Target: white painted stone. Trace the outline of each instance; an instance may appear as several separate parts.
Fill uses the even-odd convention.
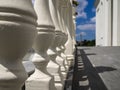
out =
[[[49,62],[50,58],[48,57],[47,52],[48,49],[52,43],[55,37],[55,33],[54,30],[55,28],[53,23],[51,17],[49,9],[49,0],[35,0],[35,5],[34,3],[35,10],[37,14],[38,18],[37,23],[38,21],[38,28],[37,26],[38,33],[37,37],[33,46],[33,47],[35,51],[34,55],[32,59],[33,62],[36,68],[35,67],[35,72],[30,76],[26,82],[26,90],[56,90],[54,83],[54,77],[49,74],[46,67]]]
[[[76,17],[75,13],[77,12],[76,9],[78,7],[72,7],[72,13],[73,17],[72,15],[73,21],[73,51],[75,52],[76,38],[75,40],[76,36]],[[78,0],[76,0],[76,1],[77,1]]]
[[[96,9],[96,46],[111,46],[112,43],[111,38],[111,0],[107,1],[108,0],[100,0],[100,1],[97,8]]]
[[[120,1],[118,0],[113,0],[113,41],[112,39],[113,43],[113,46],[120,46]]]
[[[50,74],[54,76],[55,82],[55,86],[57,89],[58,90],[62,90],[63,89],[62,78],[60,77],[63,77],[61,73],[60,67],[57,63],[56,61],[55,63],[55,59],[57,55],[56,54],[54,51],[54,49],[49,49],[48,51],[48,55],[49,55],[51,60],[50,61],[47,66],[47,69]]]
[[[64,62],[65,60],[61,55],[62,51],[63,51],[61,47],[64,45],[62,44],[65,44],[64,38],[65,39],[64,35],[65,35],[64,31],[64,27],[63,14],[65,12],[62,12],[63,8],[63,1],[58,1],[58,16],[60,25],[61,33],[61,38],[60,36],[61,40],[60,39],[57,47],[56,46],[57,53],[56,62],[61,66],[61,70],[64,77],[63,79],[67,78],[66,77],[66,71]]]
[[[70,1],[64,1],[63,4],[62,10],[62,14],[64,22],[64,27],[63,31],[64,33],[63,38],[62,42],[63,40],[62,44],[61,49],[62,47],[61,56],[62,56],[64,60],[64,65],[66,70],[66,74],[67,73],[69,66],[68,68],[67,57],[65,53],[66,47],[65,45],[68,39],[68,33],[67,28],[68,30],[68,23],[67,25],[68,21],[66,20],[70,19],[68,17],[68,2]]]
[[[70,64],[72,60],[73,62],[74,57],[73,52],[74,51],[73,48],[73,38],[72,40],[73,36],[72,25],[74,25],[70,22],[73,22],[72,15],[72,7],[70,2],[68,2],[67,15],[70,17],[68,18],[67,19],[67,29],[68,35],[68,39],[65,45],[66,47],[65,53],[67,57],[67,59],[68,67]]]
[[[61,37],[61,33],[60,24],[58,20],[58,13],[57,15],[58,11],[58,0],[50,0],[49,3],[50,10],[51,16],[53,20],[53,22],[55,26],[55,32],[56,36],[55,34],[55,39],[48,51],[48,55],[49,55],[51,60],[47,67],[49,68],[47,68],[49,73],[53,75],[54,75],[55,79],[55,85],[57,89],[58,90],[62,90],[63,88],[63,84],[62,86],[63,82],[63,77],[61,73],[60,66],[55,60],[57,56],[57,52],[56,47],[58,47],[59,42],[60,44]]]
[[[21,90],[22,85],[23,87],[24,82],[27,78],[27,74],[22,64],[22,59],[27,52],[32,46],[32,44],[36,34],[36,15],[32,6],[32,4],[31,0],[0,0],[0,90]]]
[[[39,55],[40,54],[35,53],[32,60],[34,62],[35,66],[36,66],[35,71],[28,79],[26,82],[26,90],[41,90],[39,89],[48,90],[56,90],[54,86],[54,81],[53,80],[46,70],[46,66],[48,61],[47,61]],[[37,65],[38,63],[39,61],[39,65]],[[42,59],[41,60],[41,61],[38,60]]]
[[[120,35],[118,34],[120,34],[119,30],[120,26],[119,28],[120,24],[119,26],[120,17],[119,19],[120,14],[119,5],[120,1],[118,0],[96,0],[96,4],[97,2],[96,7],[96,46],[119,46],[120,44],[120,38],[119,40]]]
[[[67,57],[65,54],[65,48],[66,50],[65,46],[65,42],[66,43],[68,39],[67,26],[67,17],[68,19],[67,12],[67,7],[68,9],[67,5],[67,1],[62,0],[64,1],[62,1],[62,5],[61,10],[62,8],[61,13],[63,15],[61,15],[63,19],[62,18],[63,22],[62,24],[63,28],[63,37],[62,35],[63,38],[61,44],[61,57],[62,57],[64,61],[63,62],[65,69],[65,73],[64,77],[66,78],[68,68],[67,70],[67,67],[65,66],[66,62],[65,64]]]

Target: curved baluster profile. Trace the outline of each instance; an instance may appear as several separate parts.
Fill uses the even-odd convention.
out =
[[[38,33],[37,37],[34,43],[33,48],[35,51],[34,55],[33,56],[32,61],[34,64],[36,68],[35,67],[35,72],[30,76],[26,82],[26,89],[29,90],[43,90],[41,89],[48,90],[56,90],[54,83],[54,77],[49,74],[46,67],[49,62],[50,58],[48,57],[47,52],[48,49],[52,43],[54,39],[55,35],[55,28],[53,23],[51,17],[49,9],[49,0],[35,0],[35,2],[34,7],[38,17],[37,23],[38,23],[37,29]]]
[[[31,0],[0,0],[0,90],[20,90],[24,83],[27,78],[27,74],[22,64],[22,59],[27,52],[32,46],[34,39],[36,35],[36,24],[37,26],[36,20],[37,18],[34,9],[33,9]]]

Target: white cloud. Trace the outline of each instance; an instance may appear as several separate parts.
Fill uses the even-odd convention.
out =
[[[92,17],[90,20],[90,22],[95,23],[96,21],[96,17]]]
[[[86,8],[88,4],[87,0],[78,0],[79,4],[78,8],[76,9],[79,11],[84,11],[85,7]]]
[[[84,36],[88,35],[84,32],[80,32],[80,35]]]
[[[77,29],[82,30],[95,30],[96,26],[95,21],[96,23],[96,16],[93,17],[89,19],[91,20],[87,21],[85,21],[87,22],[79,25],[77,25]]]
[[[77,8],[78,15],[77,18],[82,18],[86,19],[87,17],[87,13],[84,11],[88,4],[87,0],[78,0],[79,4],[79,6]]]
[[[84,32],[80,32],[79,34],[76,34],[76,37],[79,37],[80,35],[84,36],[88,35]]]
[[[82,24],[84,25],[79,25],[76,27],[80,30],[95,30],[95,24]]]
[[[87,13],[83,12],[79,13],[78,14],[76,17],[77,18],[82,18],[87,19]]]

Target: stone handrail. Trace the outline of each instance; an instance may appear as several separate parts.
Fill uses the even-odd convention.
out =
[[[0,90],[21,90],[24,84],[26,86],[22,89],[25,90],[63,90],[67,72],[68,69],[70,64],[69,63],[74,59],[73,56],[75,40],[75,19],[73,18],[72,9],[75,7],[72,7],[71,0],[0,0]]]

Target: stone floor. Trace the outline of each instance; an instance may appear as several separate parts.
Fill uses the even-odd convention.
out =
[[[74,66],[73,79],[71,83],[72,83],[72,90],[120,90],[120,47],[77,47],[75,63]]]
[[[120,47],[77,47],[75,58],[75,59],[76,60],[71,63],[71,67],[69,69],[68,75],[66,80],[65,89],[63,90],[120,90]],[[31,69],[31,64],[24,64],[29,74],[29,71],[35,69],[33,68]],[[29,66],[30,68],[28,68]],[[24,88],[23,90],[25,90]]]

